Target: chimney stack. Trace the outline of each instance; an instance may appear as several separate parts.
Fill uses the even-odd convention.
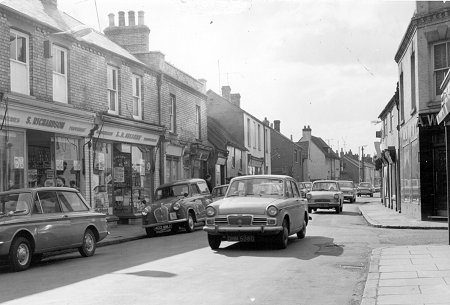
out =
[[[119,27],[124,27],[125,25],[125,13],[123,11],[119,11],[118,16],[119,14]]]
[[[230,102],[234,105],[240,108],[240,99],[241,97],[239,93],[234,93],[236,94],[231,94],[230,97]]]
[[[226,99],[228,101],[230,101],[230,96],[231,90],[230,86],[222,86],[222,97]]]
[[[109,27],[114,27],[115,25],[115,20],[114,22],[115,15],[113,13],[109,13],[111,14],[108,14],[109,22]]]
[[[279,132],[280,132],[280,120],[274,120],[274,129]]]
[[[309,125],[306,127],[305,125],[302,131],[303,136],[303,140],[309,140],[311,137],[311,129]]]
[[[143,26],[145,25],[144,22],[144,11],[138,11],[138,24],[139,26]]]
[[[128,14],[128,25],[131,26],[135,26],[135,12],[133,11],[129,11]]]

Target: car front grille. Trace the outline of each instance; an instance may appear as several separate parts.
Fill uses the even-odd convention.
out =
[[[230,215],[227,217],[215,217],[214,222],[217,225],[235,225],[239,226],[246,225],[267,225],[267,218],[265,217],[254,217],[250,215]]]
[[[225,217],[216,217],[215,220],[215,224],[228,224],[227,218]]]
[[[252,224],[255,225],[266,225],[267,223],[267,218],[263,217],[254,217],[253,220]]]
[[[329,199],[315,199],[314,202],[319,203],[328,203],[332,201]]]

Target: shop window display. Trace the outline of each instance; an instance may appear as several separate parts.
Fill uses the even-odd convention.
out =
[[[0,175],[0,190],[3,191],[12,189],[25,187],[25,148],[24,150],[25,137],[24,133],[13,131],[4,131],[0,131],[0,164],[1,168]]]
[[[94,208],[98,211],[100,211],[106,214],[113,214],[112,197],[112,143],[97,142],[94,146],[94,167],[92,181],[94,197]]]

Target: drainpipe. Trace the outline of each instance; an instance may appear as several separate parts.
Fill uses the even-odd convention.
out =
[[[160,185],[164,183],[164,155],[165,129],[164,130],[163,135],[160,136],[161,140],[159,143],[160,147],[159,151],[160,155],[160,161],[159,159],[160,166],[159,177],[159,181]],[[158,124],[161,126],[162,121],[161,116],[162,118],[162,110],[161,112],[162,104],[161,92],[162,82],[162,73],[158,73],[157,80],[157,88],[158,110]]]

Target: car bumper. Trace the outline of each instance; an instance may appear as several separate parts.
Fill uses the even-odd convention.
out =
[[[358,191],[358,194],[365,195],[369,195],[373,194],[373,192],[368,190],[362,190]]]
[[[210,225],[202,227],[204,231],[210,234],[217,235],[226,235],[241,234],[264,235],[275,235],[283,230],[283,226],[247,226],[243,227],[231,226],[225,226]]]
[[[346,199],[351,199],[355,198],[356,195],[351,194],[347,194],[343,196],[345,200]]]
[[[340,205],[340,203],[338,202],[334,202],[330,203],[308,203],[308,208],[332,208],[339,207]]]
[[[184,219],[179,219],[165,222],[157,223],[143,224],[142,227],[144,228],[155,227],[170,224],[174,224],[178,223],[187,222],[187,219],[183,218]]]

